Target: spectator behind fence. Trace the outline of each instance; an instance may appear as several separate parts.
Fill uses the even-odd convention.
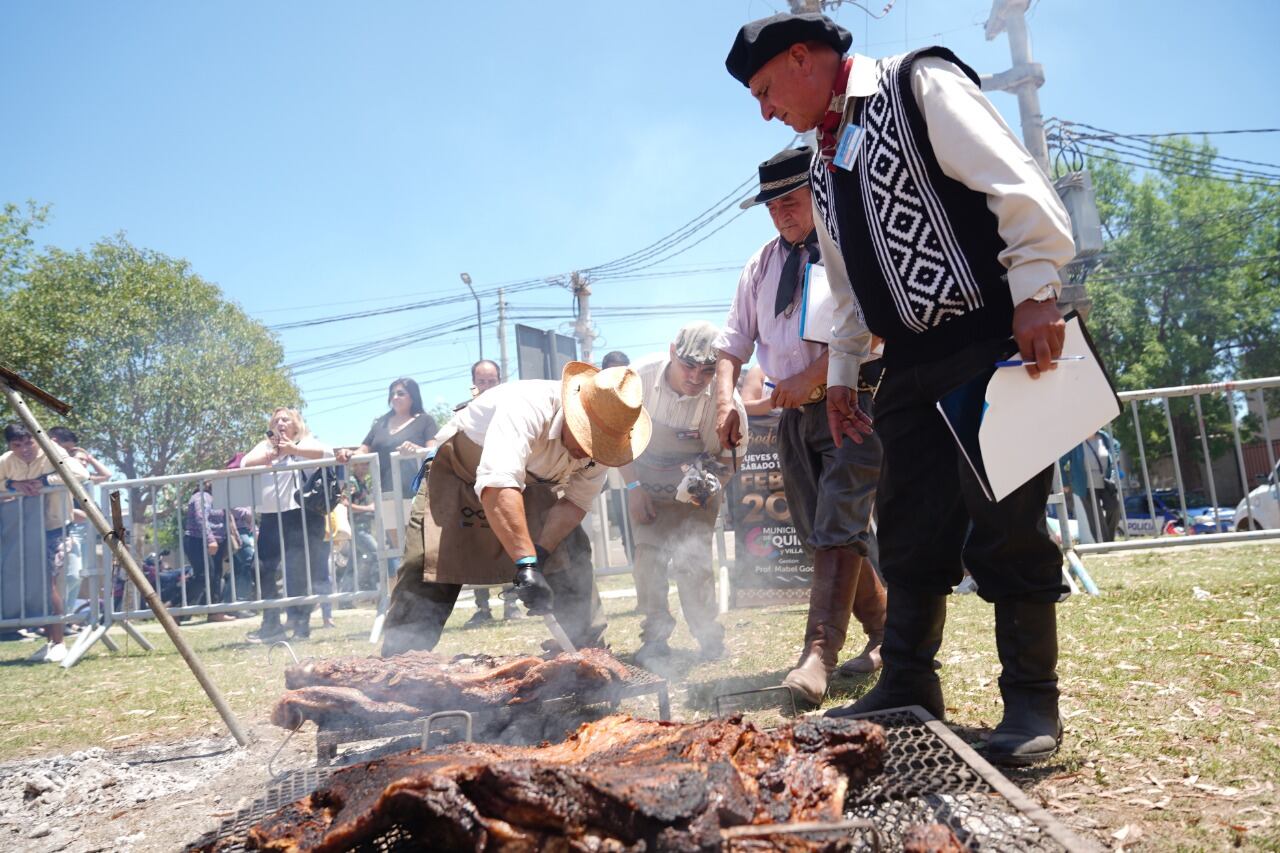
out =
[[[187,503],[183,526],[183,552],[192,570],[189,576],[183,575],[184,603],[187,607],[222,603],[223,564],[228,552],[225,510],[213,509],[212,482],[204,481],[199,483]],[[209,614],[208,622],[232,621],[236,616],[227,613]]]
[[[630,365],[630,360],[628,356],[621,351],[611,351],[603,357],[601,364],[601,369],[608,369],[612,367],[625,366]]]
[[[498,364],[489,359],[481,359],[471,366],[472,390],[472,399],[488,390],[501,384],[503,380]],[[488,587],[480,586],[473,591],[476,611],[466,624],[469,628],[493,621],[490,598],[490,591]],[[523,614],[512,597],[504,597],[504,619],[523,618]],[[468,400],[455,406],[454,411],[461,411],[472,401]]]
[[[48,459],[24,425],[12,423],[5,427],[5,437],[9,450],[0,457],[0,478],[4,485],[4,496],[0,498],[0,600],[3,606],[0,618],[30,617],[54,614],[61,616],[64,612],[61,571],[62,553],[73,507],[72,499],[65,490],[40,496],[44,488],[63,484],[55,462]],[[31,660],[58,662],[66,657],[63,622],[46,625],[47,643]],[[79,461],[55,447],[68,471],[83,483],[89,475]]]
[[[232,523],[227,525],[228,547],[232,560],[232,571],[225,576],[222,601],[252,601],[259,597],[254,569],[256,549],[256,533],[253,506],[240,506],[229,509]],[[224,467],[229,470],[241,468],[245,454],[241,452],[228,459]],[[239,613],[240,618],[246,618],[249,614]]]
[[[360,446],[353,450],[346,448],[338,449],[337,460],[345,463],[353,455],[374,452],[378,454],[384,508],[391,513],[390,518],[394,518],[394,506],[391,500],[393,488],[390,454],[395,451],[411,453],[432,447],[438,427],[433,417],[425,412],[417,383],[412,378],[400,378],[392,382],[388,391],[389,411],[374,420]],[[420,464],[416,460],[403,460],[401,466],[401,498],[412,498],[411,485]]]
[[[1082,524],[1087,524],[1095,542],[1113,542],[1120,522],[1119,482],[1124,473],[1118,467],[1120,455],[1118,446],[1110,434],[1103,430],[1099,430],[1060,459],[1068,500],[1069,513],[1073,518],[1079,515],[1075,499],[1080,499],[1084,517],[1077,520]]]
[[[328,544],[324,538],[324,518],[318,515],[307,517],[300,501],[300,490],[308,471],[270,471],[257,477],[260,519],[257,543],[263,599],[280,598],[280,567],[284,564],[285,596],[307,595],[309,576],[314,593],[324,592],[328,574]],[[318,460],[333,456],[331,449],[312,437],[300,413],[295,409],[280,407],[273,412],[266,438],[245,454],[240,464],[244,468],[261,467],[271,469],[306,460]],[[315,605],[295,605],[287,608],[287,626],[281,626],[279,607],[265,609],[260,629],[248,633],[249,642],[272,642],[286,637],[286,628],[290,629],[295,639],[309,639],[311,613]]]
[[[74,613],[80,597],[84,563],[83,545],[88,526],[86,514],[79,507],[73,507],[71,523],[68,527],[67,543],[65,548],[63,598],[65,612]],[[81,463],[89,473],[90,482],[97,484],[110,480],[111,472],[91,454],[79,445],[77,435],[66,426],[55,426],[48,431],[49,437],[66,451],[68,455]]]

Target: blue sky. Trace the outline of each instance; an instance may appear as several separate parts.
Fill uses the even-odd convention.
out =
[[[507,282],[551,278],[631,254],[690,221],[753,175],[756,164],[791,141],[789,129],[761,121],[747,92],[724,72],[722,61],[738,25],[784,7],[782,0],[615,3],[322,3],[11,2],[0,12],[1,201],[35,200],[53,207],[40,241],[71,250],[123,230],[133,243],[185,259],[252,315],[270,324],[466,295],[458,273],[467,271],[481,292]],[[1280,126],[1280,62],[1271,42],[1280,27],[1280,6],[1261,0],[1223,4],[1142,0],[1037,0],[1029,19],[1036,59],[1044,64],[1043,113],[1128,133]],[[771,234],[766,212],[757,208],[732,221],[727,214],[696,235],[708,239],[657,266],[593,285],[600,353],[617,347],[637,356],[661,348],[687,319],[722,320],[742,262]],[[441,333],[366,361],[298,375],[313,430],[332,443],[355,443],[384,406],[386,382],[400,373],[420,378],[428,403],[467,397],[467,367],[478,355],[476,330]],[[945,44],[982,73],[1009,67],[1007,41],[982,37],[989,0],[898,0],[881,21],[846,2],[833,15],[854,34],[854,50],[880,56],[931,43]],[[350,345],[475,321],[469,301],[280,333],[290,363]],[[542,285],[507,296],[512,315],[539,327],[568,329],[571,296],[559,286]],[[1280,162],[1280,135],[1215,137],[1224,155]],[[495,299],[485,296],[484,355],[496,358]],[[992,99],[1017,130],[1013,97],[996,92]],[[635,316],[636,306],[661,306],[665,317]]]

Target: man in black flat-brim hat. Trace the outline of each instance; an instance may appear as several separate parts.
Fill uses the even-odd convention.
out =
[[[947,595],[968,567],[983,598],[994,604],[1004,715],[987,745],[988,756],[997,762],[1026,765],[1056,752],[1062,731],[1058,709],[1056,603],[1065,592],[1059,550],[1048,537],[1044,520],[1050,468],[998,503],[988,502],[934,405],[943,393],[990,369],[1014,340],[1032,378],[1051,368],[1062,347],[1065,328],[1057,307],[1058,269],[1075,254],[1068,217],[1049,181],[981,92],[977,75],[945,48],[931,47],[880,60],[846,55],[852,38],[823,15],[776,15],[742,26],[726,59],[728,72],[750,89],[765,120],[778,119],[800,133],[816,129],[819,149],[810,165],[814,218],[836,308],[828,374],[827,413],[833,440],[859,439],[871,426],[853,394],[872,333],[884,339],[884,379],[877,394],[875,430],[885,447],[877,510],[881,566],[889,591],[882,674],[876,687],[851,708],[857,713],[919,703],[941,718],[945,707],[933,662],[941,643]]]
[[[874,570],[875,540],[870,521],[881,460],[880,441],[874,436],[837,447],[827,426],[824,398],[828,357],[826,344],[801,338],[802,283],[808,267],[820,263],[809,184],[809,147],[782,151],[759,166],[760,192],[742,206],[765,204],[779,234],[754,255],[743,270],[725,327],[717,339],[717,429],[726,447],[747,429],[732,404],[738,374],[755,351],[764,373],[775,383],[771,404],[783,410],[778,423],[778,449],[788,507],[801,542],[814,561],[806,630],[797,666],[782,680],[800,699],[819,705],[846,640],[851,613],[858,618],[868,638],[863,652],[840,669],[853,674],[878,670],[885,614],[885,591]],[[860,402],[869,412],[879,367],[874,361],[863,368],[859,383]]]

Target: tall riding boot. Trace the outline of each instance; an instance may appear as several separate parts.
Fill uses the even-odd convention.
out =
[[[881,650],[883,669],[876,685],[856,703],[826,712],[830,716],[849,716],[909,705],[920,705],[941,721],[945,718],[945,710],[940,681],[934,669],[934,659],[941,645],[946,613],[946,596],[919,592],[903,586],[894,586],[888,593],[884,640]]]
[[[791,688],[797,697],[814,705],[820,704],[846,637],[858,575],[864,559],[850,549],[829,549],[816,552],[804,646],[798,665],[784,678],[782,685]]]
[[[997,648],[1002,667],[999,683],[1004,705],[1004,716],[987,743],[986,754],[995,764],[1026,765],[1048,758],[1056,751],[1061,741],[1063,729],[1058,707],[1056,605],[1052,603],[1005,602],[995,604]]]
[[[859,577],[853,605],[853,616],[860,623],[868,639],[861,653],[840,666],[840,673],[846,675],[857,675],[873,673],[882,667],[881,648],[884,638],[887,601],[886,590],[870,562],[865,560]]]

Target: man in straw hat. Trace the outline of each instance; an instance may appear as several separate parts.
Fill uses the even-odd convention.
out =
[[[653,436],[644,453],[621,471],[627,483],[627,498],[635,542],[634,571],[639,609],[643,616],[640,647],[635,659],[646,667],[670,655],[668,640],[675,626],[668,604],[668,578],[675,581],[686,622],[699,646],[699,657],[705,661],[722,658],[724,629],[718,622],[711,548],[723,483],[731,471],[733,448],[722,446],[716,432],[716,408],[712,385],[716,361],[715,339],[718,331],[711,323],[699,321],[682,326],[666,353],[647,357],[635,365],[644,391],[644,405],[653,420]],[[733,403],[745,421],[745,411],[735,393]]]
[[[919,703],[941,718],[945,707],[933,661],[941,643],[947,595],[968,567],[983,598],[994,604],[1004,715],[986,746],[996,762],[1024,765],[1050,756],[1060,744],[1055,603],[1064,592],[1060,552],[1047,535],[1044,512],[1052,474],[1050,468],[998,503],[987,501],[934,405],[945,392],[990,369],[1014,340],[1033,379],[1061,353],[1065,328],[1056,305],[1058,269],[1074,255],[1069,219],[1049,181],[981,91],[978,76],[945,48],[931,47],[880,60],[848,55],[851,34],[821,14],[774,15],[741,27],[725,63],[731,75],[748,87],[766,120],[777,118],[799,133],[816,129],[819,149],[811,164],[815,223],[836,306],[826,400],[833,437],[856,439],[871,426],[853,393],[872,332],[884,339],[885,378],[877,397],[876,427],[886,455],[877,499],[882,566],[889,588],[883,672],[876,687],[851,708],[854,713]]]
[[[755,350],[761,366],[774,385],[771,403],[784,410],[778,422],[778,448],[790,517],[814,563],[807,624],[798,664],[782,681],[802,700],[820,704],[845,642],[851,614],[857,618],[868,638],[862,653],[842,667],[849,672],[868,673],[878,668],[885,613],[885,592],[873,565],[876,545],[870,522],[881,458],[880,444],[874,436],[837,447],[827,426],[824,399],[828,357],[827,345],[800,338],[802,282],[807,267],[820,261],[811,207],[808,169],[810,148],[784,150],[759,166],[760,192],[742,206],[766,205],[779,236],[766,243],[744,267],[725,327],[715,342],[720,355],[717,370],[718,432],[722,441],[734,443],[747,426],[733,405],[732,392],[742,367]],[[865,366],[858,383],[862,404],[869,407],[878,376],[878,363]]]
[[[589,560],[569,559],[573,538],[585,536],[578,525],[600,491],[609,467],[625,465],[646,448],[651,431],[638,376],[625,366],[602,371],[582,362],[569,362],[560,381],[527,380],[498,385],[473,400],[437,435],[438,449],[416,497],[407,529],[406,551],[388,611],[382,655],[435,647],[463,584],[514,584],[514,592],[533,615],[553,613],[575,646],[601,645],[605,623]]]

